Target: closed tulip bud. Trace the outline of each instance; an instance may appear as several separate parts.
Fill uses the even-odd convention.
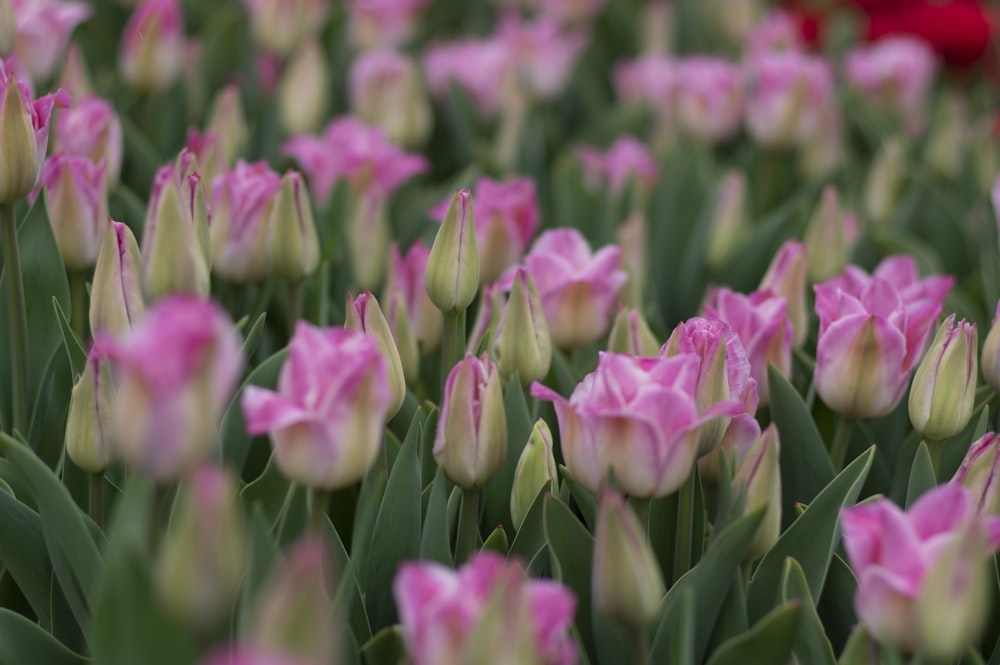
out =
[[[145,307],[140,280],[140,257],[138,245],[132,232],[125,224],[108,219],[99,251],[91,290],[89,318],[91,331],[94,336],[104,332],[117,336],[124,335],[145,315]]]
[[[935,173],[952,179],[958,175],[968,151],[967,140],[967,132],[970,125],[965,98],[952,94],[943,97],[936,120],[928,134],[928,138],[924,148],[924,160]]]
[[[643,302],[643,295],[647,274],[647,256],[648,244],[646,215],[640,211],[635,211],[621,224],[616,235],[617,244],[622,248],[621,261],[621,269],[627,273],[628,280],[622,292],[622,302],[632,307],[640,307]]]
[[[726,174],[719,187],[714,210],[711,220],[711,230],[706,251],[706,261],[709,267],[718,269],[726,265],[735,251],[741,244],[747,232],[746,178],[742,172],[733,171]]]
[[[494,336],[493,355],[502,376],[506,379],[517,373],[523,385],[527,386],[533,381],[543,379],[548,373],[551,362],[551,341],[546,320],[534,281],[524,268],[517,268],[510,295],[501,315]]]
[[[498,471],[506,456],[507,446],[507,426],[499,375],[496,366],[485,357],[478,358],[469,354],[451,370],[446,382],[442,407],[432,454],[451,481],[464,489],[481,488]]]
[[[69,96],[63,91],[33,101],[28,86],[15,78],[0,60],[0,205],[12,204],[29,195],[34,188],[40,176],[48,144],[51,113],[54,106],[69,106]]]
[[[503,310],[503,292],[498,284],[489,284],[484,287],[482,296],[479,302],[475,320],[467,344],[467,352],[476,355],[482,350],[489,350]]]
[[[114,411],[114,441],[124,461],[135,469],[159,482],[167,482],[199,464],[210,455],[217,441],[219,422],[230,400],[243,366],[240,337],[225,312],[214,303],[176,295],[162,301],[131,331],[117,338],[98,338],[96,345],[107,353],[116,371],[118,390]]]
[[[838,105],[832,104],[822,110],[821,125],[824,129],[812,135],[801,148],[799,155],[799,170],[804,177],[811,181],[825,181],[846,162],[845,124],[842,112]]]
[[[889,222],[896,209],[900,189],[906,176],[906,156],[902,141],[897,137],[885,142],[877,153],[868,173],[864,194],[864,211],[870,222],[877,226],[883,226]]]
[[[329,0],[244,0],[244,4],[249,14],[254,40],[269,51],[278,56],[288,56],[296,46],[306,39],[320,32],[324,27],[329,10]]]
[[[747,552],[748,560],[762,555],[772,548],[777,541],[781,531],[781,479],[779,463],[780,439],[776,426],[772,423],[762,433],[749,449],[737,468],[732,481],[732,497],[744,501],[744,509],[748,514],[764,507],[765,513]]]
[[[124,79],[135,90],[145,93],[161,93],[170,88],[178,79],[185,63],[185,49],[184,20],[180,0],[145,0],[133,13],[124,31],[119,56],[120,68]]]
[[[278,82],[278,96],[280,119],[287,134],[312,133],[317,131],[327,117],[327,109],[329,104],[331,75],[327,63],[327,59],[321,44],[316,39],[310,39],[300,46]]]
[[[953,313],[940,327],[927,353],[916,370],[908,401],[910,419],[915,429],[928,439],[938,441],[954,436],[965,428],[971,418],[974,405],[978,374],[976,326],[963,320],[956,325]]]
[[[233,170],[224,172],[215,179],[212,188],[212,221],[210,233],[214,271],[223,278],[238,283],[255,282],[269,275],[270,267],[267,254],[271,223],[275,212],[275,205],[282,186],[280,176],[269,168],[266,162],[250,164],[240,161]]]
[[[998,301],[996,312],[989,331],[984,341],[981,358],[981,367],[982,373],[987,383],[994,392],[1000,393],[1000,301]]]
[[[144,293],[153,301],[173,292],[207,296],[209,292],[209,251],[207,212],[201,180],[197,172],[184,169],[179,164],[163,166],[157,173],[147,211],[142,241],[141,254]]]
[[[227,617],[238,595],[246,563],[245,525],[235,481],[231,473],[217,467],[203,467],[195,471],[181,489],[177,505],[158,555],[155,581],[159,598],[168,611],[177,618],[197,628],[211,630]]]
[[[66,453],[78,467],[91,474],[101,474],[115,462],[117,455],[111,441],[112,409],[115,402],[114,389],[110,366],[99,354],[93,352],[88,356],[83,372],[72,389],[65,433]]]
[[[65,153],[58,153],[46,161],[41,174],[40,183],[44,188],[46,205],[59,253],[67,269],[82,270],[95,266],[108,213],[108,200],[105,182],[105,162],[95,164],[87,158],[70,156]]]
[[[14,14],[12,0],[0,0],[0,59],[4,59],[12,52],[17,34]]]
[[[255,601],[248,633],[250,644],[295,659],[294,662],[321,663],[340,662],[340,637],[337,620],[337,613],[333,601],[335,587],[326,544],[319,537],[308,537],[292,545],[284,559],[275,564],[275,569]]]
[[[228,85],[219,92],[213,101],[206,126],[206,133],[213,133],[217,138],[224,162],[228,166],[233,165],[248,140],[248,131],[246,115],[241,99],[240,88],[235,85]]]
[[[510,503],[511,516],[515,529],[519,530],[524,519],[540,491],[547,486],[553,494],[558,488],[558,474],[554,457],[552,434],[546,422],[542,419],[538,419],[533,428],[529,439],[520,456],[515,471]]]
[[[805,341],[809,331],[809,316],[806,299],[807,250],[803,244],[795,240],[788,240],[782,246],[771,263],[759,286],[761,290],[769,289],[777,295],[783,297],[786,302],[786,314],[793,330],[792,344],[794,348],[800,348]]]
[[[97,97],[88,97],[77,103],[72,108],[61,111],[57,118],[55,140],[56,148],[69,154],[84,157],[95,163],[103,160],[106,166],[104,172],[106,183],[110,189],[119,183],[124,148],[122,123],[110,102]]]
[[[986,114],[972,124],[964,141],[971,154],[972,169],[979,192],[984,195],[989,195],[997,174],[1000,170],[1000,145],[994,137],[993,126],[993,114]]]
[[[389,370],[389,381],[393,398],[386,418],[390,418],[399,410],[406,396],[406,386],[400,356],[390,328],[376,298],[370,292],[366,291],[356,298],[348,294],[347,313],[345,328],[365,333],[376,341],[380,352],[386,360]]]
[[[355,200],[347,231],[352,270],[355,281],[363,288],[375,289],[383,280],[385,269],[385,259],[390,240],[390,232],[386,215],[386,201],[384,197],[362,195]]]
[[[835,187],[829,186],[824,189],[821,200],[811,218],[804,237],[808,258],[808,279],[812,282],[821,282],[840,274],[848,263],[859,234],[859,226],[855,214],[842,210],[839,194]]]
[[[386,312],[386,318],[398,351],[406,383],[409,387],[416,386],[419,381],[420,352],[417,339],[408,315],[402,293],[394,292],[388,296],[388,306]]]
[[[319,263],[319,242],[307,189],[300,174],[289,170],[282,178],[280,190],[274,205],[273,217],[269,227],[268,254],[271,267],[275,274],[292,283],[298,283],[314,273]]]
[[[592,578],[593,599],[597,610],[631,628],[640,629],[654,617],[664,594],[664,584],[659,566],[646,538],[644,527],[622,497],[615,493],[606,490],[601,496],[598,508],[594,547]]]
[[[438,231],[431,249],[425,280],[426,289],[429,297],[442,312],[459,312],[465,310],[474,299],[479,288],[479,260],[474,227],[472,194],[463,188],[454,195],[445,218]]]
[[[1000,442],[1000,435],[990,431],[971,445],[952,482],[961,485],[970,491],[976,503],[977,511],[981,514],[1000,514]]]
[[[59,85],[68,92],[72,99],[82,100],[94,95],[94,87],[82,52],[76,44],[72,43],[67,48],[60,78]]]
[[[405,309],[405,313],[421,352],[426,355],[436,350],[441,343],[443,324],[443,316],[428,296],[424,284],[429,251],[421,240],[417,240],[403,256],[398,247],[395,243],[391,246],[383,301],[391,303],[395,300],[394,294],[398,295]],[[388,319],[399,340],[394,317],[390,315]]]
[[[530,606],[524,593],[526,574],[517,564],[497,574],[490,594],[483,604],[481,616],[469,636],[462,654],[462,662],[495,665],[545,665],[540,654],[536,654]]]
[[[352,64],[349,83],[351,106],[356,116],[366,123],[384,128],[389,139],[404,146],[414,146],[423,143],[428,136],[431,128],[432,115],[427,92],[421,79],[416,65],[410,57],[392,50],[378,50],[359,55]]]
[[[607,350],[613,353],[621,353],[643,357],[657,356],[661,346],[638,308],[634,309],[623,308],[619,313],[612,326],[609,336]]]

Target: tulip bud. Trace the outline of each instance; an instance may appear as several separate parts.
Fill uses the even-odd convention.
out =
[[[899,191],[906,176],[906,156],[902,141],[897,137],[885,142],[877,153],[869,171],[864,194],[864,210],[870,221],[877,226],[881,226],[889,222],[897,206]]]
[[[484,287],[482,296],[479,302],[475,320],[467,342],[467,352],[476,355],[482,350],[490,350],[503,309],[503,296],[501,287],[496,284],[489,284]]]
[[[244,4],[249,12],[253,36],[256,42],[275,55],[286,56],[299,44],[321,31],[324,27],[329,10],[330,0],[244,0]]]
[[[219,92],[213,101],[206,127],[206,133],[213,133],[217,138],[224,162],[228,166],[233,165],[247,141],[248,135],[247,121],[240,94],[240,89],[235,85],[228,85]]]
[[[391,141],[406,146],[419,145],[425,141],[430,132],[432,117],[428,97],[417,68],[412,59],[401,53],[389,50],[379,50],[360,55],[351,66],[349,83],[351,106],[356,116],[366,123],[382,127]]]
[[[643,357],[652,357],[657,355],[661,346],[638,308],[634,309],[622,308],[612,326],[608,341],[607,350],[613,353],[623,353]]]
[[[362,195],[356,198],[352,216],[348,223],[348,241],[353,275],[356,282],[364,288],[376,288],[383,280],[385,269],[385,259],[390,239],[390,233],[386,216],[386,197]]]
[[[552,434],[546,422],[540,418],[534,425],[530,437],[519,458],[515,471],[510,503],[511,516],[515,529],[519,530],[531,506],[542,489],[547,486],[554,494],[558,489],[558,476],[553,451]]]
[[[400,356],[391,331],[377,300],[370,292],[366,291],[356,298],[348,294],[347,313],[345,328],[362,332],[375,340],[380,352],[387,362],[389,370],[389,381],[393,396],[387,417],[391,418],[401,407],[406,395],[406,386]]]
[[[108,219],[98,256],[91,291],[89,319],[91,331],[95,337],[103,331],[116,336],[125,335],[145,314],[145,307],[140,284],[140,258],[138,245],[132,232],[125,224]]]
[[[104,160],[106,167],[104,171],[105,181],[110,189],[119,182],[124,148],[122,124],[111,103],[98,97],[88,97],[77,103],[72,107],[61,112],[57,117],[55,142],[57,150],[87,158],[94,163]]]
[[[737,501],[744,500],[744,511],[750,513],[764,507],[766,511],[747,553],[748,560],[762,555],[772,548],[777,541],[781,531],[781,480],[779,462],[780,439],[777,427],[773,423],[767,427],[753,444],[738,466],[732,481],[732,495]]]
[[[706,262],[712,268],[717,270],[726,265],[735,251],[742,243],[747,232],[746,189],[746,177],[742,172],[732,171],[726,174],[719,187],[714,210],[711,221],[711,227],[706,253]]]
[[[337,612],[332,600],[335,588],[326,544],[317,537],[308,537],[292,545],[284,560],[278,562],[255,602],[249,632],[249,640],[254,646],[294,658],[296,662],[323,663],[340,662],[340,636],[337,627]]]
[[[964,142],[968,147],[971,154],[972,168],[978,191],[985,195],[990,193],[997,174],[1000,170],[1000,145],[994,137],[994,118],[991,113],[974,122],[968,130],[968,134]]]
[[[495,578],[493,587],[482,608],[482,613],[468,637],[460,663],[487,663],[491,665],[543,665],[544,661],[540,654],[536,653],[533,618],[527,592],[526,574],[521,565],[515,564],[498,572]]]
[[[395,243],[391,246],[383,301],[390,302],[390,309],[395,298],[394,294],[399,296],[404,309],[400,311],[400,317],[405,313],[409,325],[422,353],[429,354],[436,350],[441,342],[443,323],[443,316],[427,295],[424,282],[429,251],[421,240],[417,240],[403,256]],[[402,346],[396,326],[394,316],[386,316],[397,337],[397,342]]]
[[[824,129],[815,133],[806,140],[800,151],[800,171],[804,177],[812,181],[823,181],[828,179],[834,171],[843,165],[846,159],[845,132],[845,124],[841,110],[837,104],[831,104],[822,110],[821,125]]]
[[[145,0],[133,13],[124,31],[119,57],[120,67],[124,79],[132,88],[145,93],[157,93],[164,92],[173,85],[181,74],[185,61],[185,40],[182,8],[180,0]]]
[[[640,211],[634,211],[620,226],[616,236],[617,242],[622,250],[620,267],[628,274],[628,280],[622,292],[622,302],[632,307],[640,307],[643,302],[643,295],[647,273],[647,259],[648,241],[646,228],[647,224],[645,215]]]
[[[12,52],[17,34],[12,0],[0,0],[0,59],[4,59]]]
[[[953,436],[963,430],[971,418],[974,405],[978,374],[977,351],[977,332],[975,324],[967,323],[964,319],[955,326],[955,315],[951,314],[940,327],[927,353],[916,370],[908,401],[910,419],[915,429],[928,439],[940,441]]]
[[[195,471],[182,487],[176,508],[158,556],[155,581],[158,595],[166,609],[177,618],[201,629],[210,630],[226,618],[238,595],[246,563],[245,525],[235,481],[231,473],[215,467],[204,467]]]
[[[989,331],[984,341],[981,358],[981,365],[982,373],[987,383],[994,392],[1000,393],[1000,301],[998,301],[996,312]]]
[[[51,113],[54,105],[69,106],[69,96],[63,91],[32,101],[29,86],[14,78],[0,60],[0,205],[12,204],[29,195],[34,188],[40,176],[47,147]]]
[[[307,190],[300,174],[289,170],[282,178],[281,187],[274,205],[274,215],[269,226],[270,234],[268,245],[269,259],[273,272],[291,283],[298,283],[315,272],[319,263],[319,243]]]
[[[485,357],[479,358],[469,354],[450,371],[446,383],[442,407],[432,454],[451,481],[465,489],[482,487],[499,469],[505,459],[507,448],[507,426],[499,375],[495,365]]]
[[[664,584],[660,569],[647,540],[644,527],[622,497],[610,491],[604,491],[601,496],[598,508],[593,559],[592,584],[593,600],[598,611],[634,629],[640,629],[655,615],[664,593]]]
[[[171,293],[186,293],[207,296],[210,291],[207,213],[200,176],[194,171],[186,173],[176,165],[166,165],[158,171],[147,211],[142,241],[141,256],[144,290],[148,298],[154,300]]]
[[[408,315],[402,293],[394,292],[388,296],[388,305],[385,315],[399,354],[405,380],[407,386],[416,386],[419,381],[420,352],[417,339]]]
[[[970,124],[964,98],[954,94],[947,94],[942,100],[936,120],[928,134],[928,138],[924,149],[924,159],[934,172],[952,179],[958,175],[965,157],[968,153],[967,132]]]
[[[112,418],[111,414],[114,403],[114,387],[109,363],[97,353],[91,352],[87,359],[83,372],[72,389],[65,433],[66,452],[76,465],[88,473],[95,474],[102,473],[114,463],[117,456],[110,440]]]
[[[81,100],[90,97],[94,94],[94,89],[88,69],[81,50],[76,44],[71,43],[67,49],[59,82],[59,86],[67,91],[72,99]],[[0,0],[1,5],[4,1],[10,0]]]
[[[989,614],[990,597],[989,592],[993,566],[992,561],[987,568],[987,550],[981,530],[976,522],[970,522],[962,527],[938,555],[927,571],[915,602],[916,634],[920,651],[935,662],[951,662],[959,658],[980,635]]]
[[[516,373],[525,387],[535,380],[542,380],[548,373],[551,362],[551,341],[546,320],[534,281],[524,268],[518,268],[515,273],[511,292],[496,329],[493,346],[493,355],[501,374],[505,380]]]
[[[58,250],[66,268],[73,270],[81,270],[93,267],[96,262],[106,221],[108,217],[108,201],[105,183],[105,164],[103,160],[97,164],[84,157],[69,156],[65,153],[59,153],[46,160],[39,183],[44,187],[46,204]]]
[[[838,190],[833,186],[829,186],[824,189],[821,200],[811,218],[804,237],[808,258],[808,279],[813,282],[821,282],[840,274],[848,262],[859,234],[858,220],[854,214],[845,211],[841,208]]]
[[[476,296],[479,284],[479,261],[474,227],[472,194],[467,190],[458,190],[453,197],[446,216],[438,231],[429,256],[425,281],[427,293],[436,306],[443,312],[459,312],[467,308]]]
[[[952,481],[964,487],[970,491],[975,500],[978,514],[996,514],[1000,513],[1000,453],[1000,435],[991,432],[986,434],[971,445]]]
[[[279,80],[278,87],[278,98],[281,123],[287,133],[292,134],[317,132],[326,118],[329,101],[331,76],[324,51],[320,43],[314,39],[310,39],[300,46]]]
[[[261,280],[269,274],[267,243],[278,194],[282,188],[281,179],[264,161],[250,164],[240,161],[232,171],[225,171],[215,179],[212,189],[212,221],[210,233],[214,271],[222,277],[237,283],[247,283]]]
[[[771,263],[759,287],[760,291],[768,289],[786,300],[786,314],[793,330],[792,347],[799,348],[804,343],[809,331],[809,318],[806,299],[806,277],[807,255],[805,245],[795,240],[788,240],[782,246]]]

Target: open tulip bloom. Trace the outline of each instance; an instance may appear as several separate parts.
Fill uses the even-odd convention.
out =
[[[1000,306],[1000,126],[996,12],[980,0],[481,0],[0,0],[0,665],[472,665],[785,665],[927,665],[1000,663],[1000,582],[992,567],[1000,546]]]

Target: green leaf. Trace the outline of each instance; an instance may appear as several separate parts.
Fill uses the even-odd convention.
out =
[[[327,532],[327,540],[330,545],[334,558],[335,570],[339,572],[340,578],[334,601],[335,606],[346,618],[352,634],[356,641],[360,643],[367,642],[372,636],[372,632],[364,602],[362,591],[355,573],[356,567],[350,559],[347,551],[339,534],[331,521],[327,518],[325,525]]]
[[[509,533],[515,533],[510,511],[510,499],[517,462],[531,434],[532,423],[523,389],[518,378],[513,376],[507,381],[504,393],[504,405],[507,422],[507,452],[503,463],[497,473],[486,485],[483,491],[483,508],[482,523],[489,530],[500,525]]]
[[[257,349],[263,334],[266,318],[266,312],[259,315],[250,329],[245,336],[241,351],[244,359],[249,363]]]
[[[375,521],[365,580],[365,602],[373,630],[378,630],[395,622],[396,612],[391,593],[393,577],[400,562],[419,558],[421,537],[421,493],[420,470],[418,453],[421,442],[426,411],[421,407],[414,416],[402,446],[389,474],[387,486]]]
[[[544,498],[545,508],[544,527],[555,578],[573,590],[577,598],[575,622],[585,648],[591,660],[595,660],[596,652],[596,645],[591,622],[592,612],[591,582],[594,539],[566,505],[556,497],[550,494]]]
[[[786,603],[800,601],[802,609],[798,634],[793,647],[793,652],[798,662],[813,665],[835,665],[835,655],[829,640],[826,636],[822,622],[818,614],[802,568],[795,559],[789,558],[786,562],[782,582],[782,600]]]
[[[62,335],[53,315],[51,304],[53,297],[61,303],[65,311],[69,306],[69,289],[68,282],[44,203],[44,197],[39,197],[36,203],[18,223],[18,236],[27,320],[28,346],[28,384],[27,399],[29,416],[32,412],[51,354],[62,342]],[[11,374],[10,351],[13,347],[11,343],[9,321],[11,315],[6,291],[6,269],[1,279],[5,295],[0,300],[0,349],[4,350],[0,355],[0,422],[11,423],[11,407],[10,378]]]
[[[783,524],[786,528],[794,519],[796,503],[809,503],[833,480],[835,473],[826,448],[809,410],[799,393],[773,365],[768,366],[768,383],[770,395],[770,412],[778,428],[781,440],[790,443],[780,447],[780,466],[782,489],[782,508]]]
[[[762,509],[734,521],[713,540],[699,563],[684,575],[670,588],[661,606],[660,618],[655,631],[651,651],[652,663],[668,663],[669,654],[677,648],[671,642],[676,636],[673,626],[681,620],[680,613],[684,607],[682,601],[687,589],[693,590],[695,602],[695,628],[694,655],[697,663],[703,659],[713,626],[725,600],[729,588],[747,552],[763,516]]]
[[[78,337],[72,328],[59,302],[58,298],[53,297],[52,302],[63,338],[64,346],[67,352],[74,377],[83,372],[87,357],[87,353]]]
[[[20,665],[29,663],[43,665],[84,665],[89,662],[87,658],[72,652],[34,622],[6,608],[0,608],[0,665]]]
[[[919,445],[911,467],[907,488],[906,507],[910,507],[922,494],[936,486],[936,481],[933,463],[930,454],[927,442],[921,441]],[[931,445],[943,445],[939,442]]]
[[[92,597],[92,586],[102,570],[101,555],[85,517],[73,501],[65,487],[33,452],[7,435],[0,432],[0,452],[17,468],[37,505],[47,548],[59,583],[81,628],[86,628]]]
[[[868,634],[866,629],[859,624],[851,633],[846,645],[838,660],[836,665],[873,665],[880,662],[878,648]]]
[[[566,466],[559,466],[558,470],[563,480],[564,487],[568,489],[572,498],[580,512],[585,524],[592,530],[596,528],[596,499],[590,492],[579,485]]]
[[[390,626],[380,631],[370,640],[361,647],[361,653],[367,665],[399,665],[407,660],[405,644],[400,626]]]
[[[506,556],[508,551],[509,545],[508,537],[502,525],[498,525],[485,540],[481,548],[482,551],[490,550]]]
[[[241,491],[241,499],[252,514],[258,512],[268,525],[268,530],[273,536],[278,545],[286,544],[303,531],[307,520],[307,493],[300,487],[288,480],[281,472],[273,455],[272,455],[263,473]]]
[[[253,604],[259,592],[265,583],[274,563],[280,556],[280,550],[275,539],[270,536],[270,525],[262,507],[258,505],[251,512],[251,518],[248,522],[247,538],[248,560],[239,601],[238,632],[244,632],[250,625]]]
[[[786,557],[792,557],[802,565],[812,597],[819,597],[834,551],[840,539],[839,520],[841,508],[855,503],[870,469],[875,450],[873,446],[847,466],[815,499],[781,536],[775,546],[763,557],[752,576],[748,592],[748,610],[751,621],[761,618],[775,603],[775,593],[779,586]]]
[[[796,637],[801,611],[798,601],[780,606],[761,619],[751,630],[727,642],[709,659],[708,665],[785,665],[789,660]]]
[[[454,565],[451,543],[452,526],[448,518],[448,499],[452,485],[444,474],[443,470],[439,468],[436,473],[429,490],[430,494],[421,533],[420,559],[435,561],[450,566]]]
[[[0,540],[0,561],[24,595],[43,627],[49,628],[51,612],[50,601],[52,571],[38,514],[4,491],[0,489],[0,530],[4,535]]]
[[[696,646],[696,636],[695,621],[696,613],[695,588],[689,585],[681,590],[677,608],[677,620],[667,629],[671,631],[666,637],[669,648],[666,655],[667,660],[654,662],[663,662],[675,665],[695,665],[698,661],[695,656]]]
[[[857,587],[857,581],[850,567],[838,554],[834,554],[824,587],[817,604],[817,609],[822,620],[824,631],[836,652],[846,643],[853,628],[858,622],[854,607],[854,598]]]
[[[223,460],[229,463],[237,470],[242,470],[254,438],[246,433],[246,424],[240,404],[243,392],[249,384],[274,390],[278,375],[287,355],[287,348],[279,351],[265,360],[250,373],[233,398],[223,418],[220,428]],[[258,437],[265,441],[266,437]]]
[[[545,532],[544,530],[545,498],[549,493],[547,485],[536,496],[524,518],[520,528],[517,532],[511,545],[510,553],[521,557],[526,560],[532,559],[546,544]]]

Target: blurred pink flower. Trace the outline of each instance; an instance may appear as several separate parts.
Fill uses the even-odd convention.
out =
[[[363,50],[371,50],[376,48],[400,46],[408,39],[422,9],[428,4],[430,0],[351,0],[347,3],[352,25],[352,36],[356,44]]]
[[[802,36],[800,21],[786,11],[776,10],[768,13],[753,27],[746,40],[746,52],[751,58],[769,53],[789,51],[803,51],[805,47]]]
[[[738,132],[743,120],[745,92],[745,75],[742,67],[723,58],[709,57],[693,57],[679,61],[676,95],[677,117],[683,130],[697,139],[712,143],[728,139]]]
[[[281,57],[287,57],[302,42],[319,32],[323,28],[330,9],[330,0],[243,0],[243,4],[248,11],[254,39],[269,51]]]
[[[605,183],[613,197],[621,195],[631,180],[638,185],[649,187],[655,182],[659,175],[659,165],[647,147],[632,136],[625,136],[618,139],[605,151],[585,145],[577,149],[576,153],[582,165],[586,182],[593,188]]]
[[[98,97],[88,97],[78,101],[70,108],[65,110],[58,115],[56,121],[55,143],[58,150],[63,150],[70,154],[86,157],[94,162],[106,160],[106,176],[109,187],[117,184],[119,180],[124,149],[123,134],[121,122],[111,103]]]
[[[93,267],[96,263],[108,215],[108,200],[105,182],[105,164],[103,160],[95,164],[87,158],[59,152],[46,160],[40,177],[39,186],[45,190],[46,206],[59,252],[65,266],[72,270],[81,270]]]
[[[504,639],[527,641],[527,647],[541,665],[574,665],[578,658],[575,644],[569,633],[577,602],[572,592],[560,583],[550,580],[528,578],[523,565],[516,561],[507,561],[496,553],[484,551],[456,570],[431,562],[407,562],[400,567],[393,584],[393,590],[409,655],[415,665],[434,665],[459,661],[468,653],[470,636],[484,634],[505,635]],[[506,622],[496,631],[481,631],[479,624],[484,620]],[[503,611],[486,613],[486,609],[501,596]]]
[[[599,14],[605,5],[607,0],[533,0],[532,4],[543,17],[568,24],[579,24],[589,21]]]
[[[214,179],[211,190],[212,223],[209,228],[211,240],[213,270],[226,279],[241,283],[252,282],[263,278],[269,274],[268,248],[269,228],[278,193],[281,188],[281,177],[263,161],[249,164],[240,160],[234,168],[223,172]]]
[[[391,304],[396,293],[401,295],[409,322],[423,353],[430,353],[436,350],[440,344],[443,327],[443,316],[427,295],[424,283],[430,250],[418,239],[403,256],[396,242],[391,246],[386,284],[382,302]],[[387,307],[387,317],[391,326],[395,331],[394,322],[391,318],[392,307]]]
[[[494,39],[481,40],[465,39],[455,42],[433,45],[424,54],[423,65],[430,91],[439,99],[447,98],[451,84],[455,85],[465,93],[480,114],[487,116],[494,114],[499,110],[506,86],[504,85],[512,70],[513,56],[509,45]]]
[[[137,90],[148,92],[161,92],[171,87],[182,73],[187,57],[187,43],[185,38],[183,10],[180,0],[145,0],[133,12],[124,30],[119,53],[120,68],[127,83]]]
[[[869,45],[858,45],[847,54],[844,64],[844,70],[848,82],[864,95],[866,100],[871,101],[897,112],[907,120],[919,122],[924,113],[927,98],[937,67],[937,60],[933,50],[920,39],[904,36],[889,37]]]
[[[589,41],[589,37],[579,32],[567,32],[555,22],[541,18],[529,23],[521,21],[515,14],[507,14],[501,18],[496,37],[510,46],[516,55],[518,80],[533,96],[543,99],[549,99],[559,94],[565,86],[575,66],[578,57]]]
[[[72,33],[79,24],[89,19],[93,12],[91,6],[85,2],[65,2],[57,0],[12,0],[16,29],[14,52],[35,84],[41,84],[51,79],[61,64]]]
[[[428,169],[428,162],[421,156],[406,153],[388,141],[381,129],[368,126],[350,116],[343,116],[332,120],[321,137],[298,135],[285,142],[282,152],[298,161],[309,178],[316,200],[322,203],[327,202],[337,182],[347,179],[355,192],[379,198],[389,196],[407,180]]]
[[[647,54],[634,60],[617,63],[614,69],[614,84],[618,100],[625,103],[645,105],[654,110],[669,114],[672,107],[679,75],[677,62],[663,55],[655,54]]]
[[[856,266],[848,266],[842,275],[815,286],[815,310],[820,322],[818,337],[815,376],[817,393],[832,410],[847,417],[876,417],[886,415],[896,407],[908,386],[912,371],[920,360],[933,325],[954,282],[951,276],[933,276],[920,280],[913,257],[899,255],[886,258],[871,275]]]
[[[833,102],[834,82],[830,65],[823,59],[792,51],[778,53],[767,53],[754,57],[750,64],[750,94],[747,106],[747,127],[752,137],[760,144],[769,148],[788,148],[800,146],[821,130],[825,110]]]

